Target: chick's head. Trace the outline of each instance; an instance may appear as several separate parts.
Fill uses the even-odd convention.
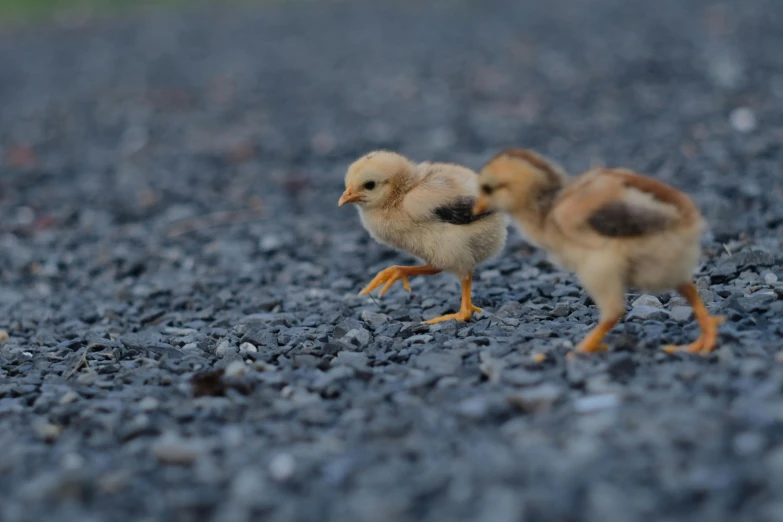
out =
[[[532,200],[544,199],[555,194],[565,183],[565,175],[560,167],[532,151],[517,149],[509,149],[497,155],[484,166],[479,173],[479,186],[480,192],[474,207],[474,213],[478,214],[487,211],[513,212],[519,206],[528,204]]]
[[[345,179],[346,188],[338,203],[339,207],[347,203],[354,203],[366,209],[372,209],[386,204],[393,200],[396,194],[400,194],[411,177],[415,167],[408,159],[396,153],[385,151],[376,151],[368,154],[356,161],[349,167]]]

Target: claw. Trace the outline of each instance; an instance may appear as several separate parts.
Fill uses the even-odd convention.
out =
[[[444,321],[449,321],[455,319],[458,321],[467,321],[473,313],[472,311],[468,311],[464,312],[461,310],[455,314],[448,314],[437,317],[428,321],[424,321],[424,324],[436,324],[441,323]]]
[[[381,271],[376,276],[365,288],[361,290],[360,295],[366,295],[370,293],[380,286],[384,285],[379,294],[381,298],[392,286],[396,281],[401,280],[404,288],[408,291],[411,290],[408,278],[409,270],[404,270],[407,268],[419,268],[417,267],[408,267],[392,266]]]
[[[468,276],[462,279],[462,299],[460,309],[457,313],[449,314],[434,318],[422,323],[431,325],[450,320],[465,321],[469,320],[473,313],[480,313],[484,311],[481,308],[477,307],[472,304],[472,299],[471,295],[472,291],[472,276]]]
[[[690,353],[702,355],[708,355],[714,350],[717,342],[717,326],[721,324],[726,320],[722,317],[716,316],[709,316],[701,321],[702,332],[699,338],[693,343],[683,346],[666,345],[662,349],[665,353],[672,354],[684,351]]]

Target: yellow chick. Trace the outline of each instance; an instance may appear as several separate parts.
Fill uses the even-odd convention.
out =
[[[577,352],[593,352],[607,349],[602,343],[605,334],[625,315],[625,291],[631,287],[650,293],[676,289],[691,305],[702,332],[697,341],[685,347],[691,353],[708,354],[716,347],[717,327],[723,319],[710,315],[698,295],[692,276],[700,255],[700,237],[705,224],[698,209],[687,195],[659,181],[622,169],[593,169],[571,180],[557,165],[530,151],[512,149],[499,154],[484,166],[479,177],[481,192],[473,211],[478,214],[493,210],[508,212],[530,242],[548,251],[556,263],[575,273],[600,310],[600,322],[577,347]],[[679,348],[665,347],[671,353]]]
[[[376,151],[366,155],[350,165],[345,178],[345,190],[338,202],[339,207],[349,202],[356,204],[363,225],[375,240],[390,247],[405,251],[425,261],[423,266],[392,266],[380,272],[359,294],[368,294],[383,284],[379,296],[384,295],[396,280],[401,280],[405,289],[410,291],[408,277],[415,275],[431,275],[445,270],[458,276],[462,285],[462,299],[459,312],[435,318],[425,322],[431,324],[452,319],[466,322],[473,313],[483,311],[472,304],[472,275],[476,265],[501,252],[506,240],[506,219],[501,213],[489,212],[473,213],[473,208],[478,192],[478,175],[469,169],[453,164],[431,163],[415,164],[400,154],[386,151]]]

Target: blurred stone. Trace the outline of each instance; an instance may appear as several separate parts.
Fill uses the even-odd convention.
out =
[[[754,131],[757,126],[757,121],[755,113],[752,109],[745,107],[740,107],[732,111],[729,117],[732,127],[737,131],[743,133],[748,133]]]

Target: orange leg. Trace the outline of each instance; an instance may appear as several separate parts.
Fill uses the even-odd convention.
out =
[[[367,295],[380,286],[384,285],[379,293],[379,297],[383,296],[397,280],[401,280],[406,291],[411,291],[408,276],[421,275],[433,275],[439,273],[441,270],[428,266],[397,266],[395,265],[387,268],[378,273],[374,279],[360,292],[360,295]]]
[[[664,351],[671,353],[683,350],[693,353],[704,355],[711,353],[715,348],[717,341],[717,328],[724,320],[724,318],[710,315],[700,298],[696,286],[691,282],[678,286],[677,291],[686,299],[693,309],[695,317],[701,329],[701,334],[696,341],[683,347],[669,346],[664,347]]]
[[[424,324],[435,324],[444,321],[454,319],[458,321],[465,321],[469,320],[473,313],[479,313],[483,311],[482,309],[477,307],[472,304],[472,275],[469,275],[461,279],[462,287],[462,295],[461,306],[459,312],[438,317],[432,319],[424,322]]]
[[[615,325],[620,320],[620,315],[611,319],[599,321],[595,328],[585,337],[575,350],[577,353],[594,353],[608,350],[608,345],[601,342],[605,336]]]

